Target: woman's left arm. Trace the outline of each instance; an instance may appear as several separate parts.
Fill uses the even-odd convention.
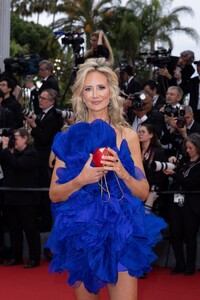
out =
[[[133,195],[137,197],[142,199],[144,202],[147,198],[149,193],[149,186],[148,181],[144,178],[140,180],[136,179],[130,175],[121,162],[115,151],[109,148],[109,152],[114,156],[105,157],[102,161],[102,163],[104,166],[105,171],[109,171],[111,170],[115,171],[118,177],[123,180],[126,185],[131,191]],[[143,173],[145,174],[142,161],[140,148],[138,136],[136,132],[131,129],[128,129],[128,131],[126,135],[128,138],[127,140],[128,144],[131,154],[133,160],[136,167],[140,168]]]

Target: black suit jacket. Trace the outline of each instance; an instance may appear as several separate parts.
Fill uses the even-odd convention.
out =
[[[168,70],[172,77],[172,79],[170,80],[163,76],[160,77],[161,82],[162,94],[164,97],[169,86],[177,86],[177,81],[175,77],[174,79],[174,71],[176,68],[179,58],[179,57],[172,56],[170,57],[170,61],[166,66]],[[182,78],[180,85],[179,85],[182,89],[185,95],[187,93],[189,81],[192,75],[195,71],[194,67],[190,64],[191,65],[188,65],[184,68],[181,70],[181,74]]]
[[[13,114],[15,124],[14,129],[19,129],[17,128],[23,127],[23,120],[22,107],[20,103],[16,100],[14,96],[10,96],[2,101],[1,106],[2,104],[2,107],[8,108]]]
[[[188,174],[184,177],[180,167],[178,171],[177,171],[174,177],[175,180],[174,189],[177,190],[181,188],[184,191],[192,191],[192,193],[189,193],[185,194],[185,200],[188,201],[191,207],[194,212],[200,214],[200,194],[198,193],[193,193],[200,190],[199,186],[200,170],[200,159],[199,159],[190,167],[188,167]]]
[[[200,133],[200,124],[198,122],[194,121],[194,122],[190,129],[187,129],[187,133],[188,135],[192,133]]]
[[[58,81],[55,77],[54,75],[50,75],[46,80],[44,80],[40,88],[39,89],[38,94],[41,94],[42,91],[48,89],[53,89],[57,91],[59,94],[59,88]]]
[[[57,113],[55,108],[53,106],[47,113],[42,120],[40,114],[36,120],[36,123],[37,127],[32,129],[31,133],[34,139],[34,144],[39,154],[40,160],[40,176],[41,186],[46,187],[44,186],[49,186],[51,174],[51,171],[49,167],[49,156],[51,151],[51,147],[56,133],[60,131],[63,125],[63,120],[61,116]]]
[[[133,94],[142,90],[142,87],[139,81],[138,81],[134,78],[132,78],[130,82],[128,84],[126,90],[125,88],[125,92],[127,95],[132,94]]]
[[[39,163],[39,157],[38,153],[35,148],[31,144],[21,151],[14,150],[14,153],[11,153],[9,149],[0,149],[0,162],[2,166],[4,174],[3,186],[8,187],[13,187],[32,188],[39,187],[39,175],[38,171]],[[33,192],[27,191],[28,192],[20,191],[6,191],[4,195],[4,203],[7,205],[28,205],[39,204],[39,200],[37,192]]]
[[[147,119],[143,122],[140,124],[150,124],[154,126],[157,134],[158,138],[160,138],[163,130],[164,124],[165,126],[164,118],[163,114],[160,112],[156,110],[152,109],[151,111],[147,113]],[[136,116],[133,111],[130,121],[130,124],[133,124],[134,120],[135,120]]]
[[[33,136],[34,140],[34,144],[36,148],[40,155],[41,161],[44,165],[48,164],[48,159],[53,141],[55,134],[60,131],[63,125],[63,120],[61,116],[56,111],[55,107],[52,107],[47,113],[41,121],[41,115],[37,117],[36,122],[36,128],[32,128],[31,135]]]
[[[164,96],[160,95],[159,95],[155,104],[153,107],[154,109],[159,110],[160,110],[160,108],[164,106],[166,104],[166,100]]]
[[[1,130],[3,128],[9,128],[14,129],[15,127],[15,123],[13,114],[8,108],[0,106],[0,126]]]
[[[194,77],[189,80],[188,90],[189,96],[189,105],[192,107],[194,114],[196,113],[198,101],[199,93],[199,77],[197,76]]]

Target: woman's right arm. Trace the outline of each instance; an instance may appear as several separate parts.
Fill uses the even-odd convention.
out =
[[[50,198],[53,203],[60,202],[62,202],[66,200],[75,192],[79,190],[84,186],[88,184],[96,183],[97,182],[103,177],[104,173],[104,168],[102,167],[93,167],[90,165],[93,157],[91,154],[90,157],[77,177],[66,183],[61,184],[57,183],[58,177],[56,173],[58,168],[62,167],[66,167],[65,166],[64,162],[56,158],[56,160],[53,172],[50,186],[49,193]]]

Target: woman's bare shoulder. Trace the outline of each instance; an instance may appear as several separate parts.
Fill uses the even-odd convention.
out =
[[[138,138],[138,134],[137,133],[133,128],[125,127],[124,129],[125,139],[128,140],[136,138]]]

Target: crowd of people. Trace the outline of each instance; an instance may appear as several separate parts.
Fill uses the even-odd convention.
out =
[[[76,79],[72,89],[72,103],[74,118],[70,122],[56,109],[60,91],[58,81],[54,75],[52,61],[42,60],[39,64],[39,75],[42,84],[38,88],[31,73],[24,78],[24,86],[31,91],[27,110],[32,113],[24,114],[23,105],[15,95],[16,82],[6,74],[0,74],[0,184],[3,188],[0,192],[0,262],[6,267],[23,264],[26,269],[40,266],[41,250],[40,232],[52,232],[45,248],[47,257],[51,262],[50,268],[51,272],[66,270],[70,271],[68,282],[75,287],[76,299],[98,299],[99,289],[107,285],[111,299],[137,299],[137,279],[150,270],[152,261],[156,258],[152,248],[161,237],[160,231],[167,230],[174,252],[176,263],[170,274],[194,275],[196,270],[197,238],[200,222],[199,186],[200,160],[200,61],[195,61],[194,53],[189,50],[181,52],[180,57],[172,57],[168,64],[157,71],[157,80],[151,79],[142,83],[138,81],[132,65],[127,63],[114,71],[112,50],[104,31],[91,33],[91,48],[85,53],[85,62],[79,66]],[[100,158],[100,166],[96,167],[93,160],[94,150],[108,148]],[[28,242],[29,256],[28,262],[23,260],[23,241],[24,233]],[[10,253],[5,252],[4,230],[8,230],[10,237]],[[157,226],[157,231],[150,232],[151,226]],[[194,77],[195,65],[197,73]]]

